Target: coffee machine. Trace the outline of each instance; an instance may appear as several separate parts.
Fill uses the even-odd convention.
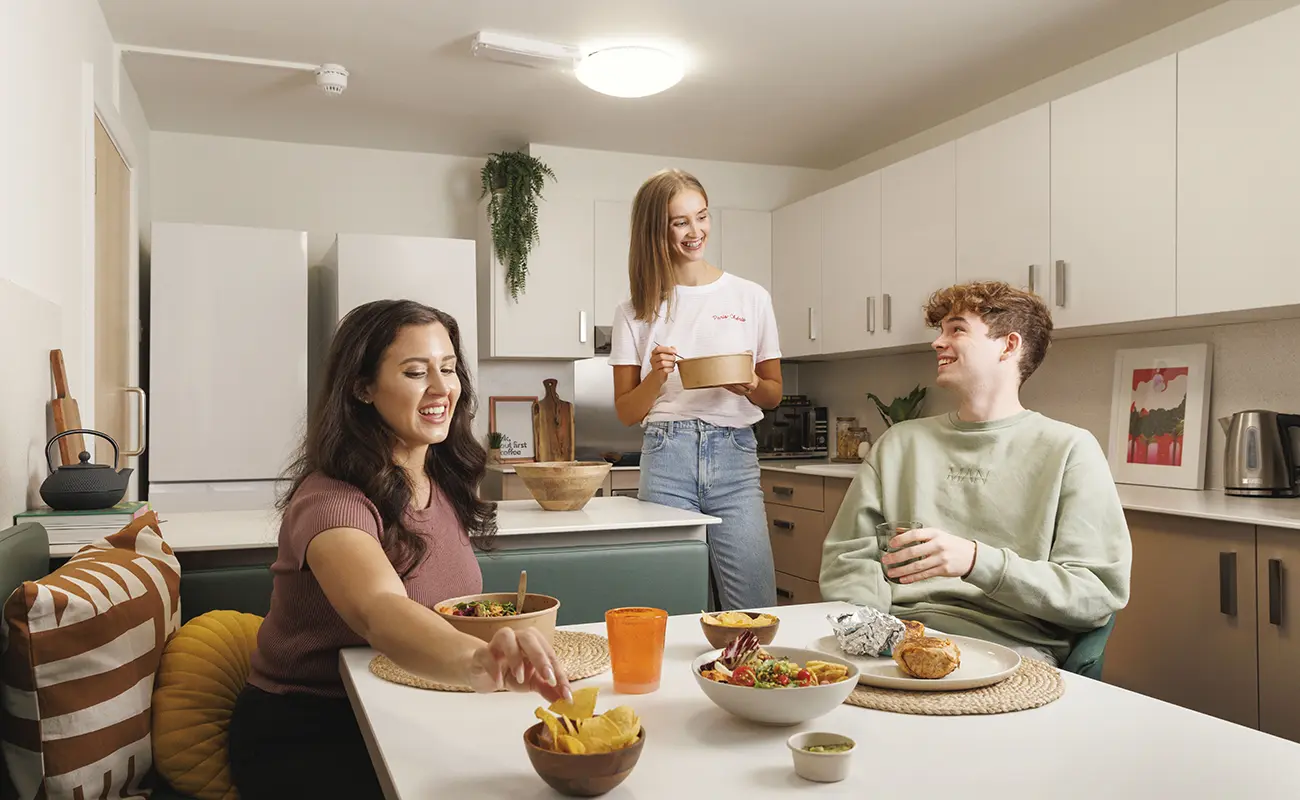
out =
[[[1285,414],[1264,410],[1237,411],[1230,419],[1219,420],[1227,435],[1224,464],[1224,490],[1227,495],[1255,497],[1300,497],[1300,466],[1297,462],[1297,446],[1292,437],[1292,431],[1300,432],[1300,415]]]
[[[828,409],[823,406],[815,406],[805,395],[785,395],[777,409],[765,411],[762,420],[754,425],[760,459],[798,459],[825,458],[829,456],[829,422]]]

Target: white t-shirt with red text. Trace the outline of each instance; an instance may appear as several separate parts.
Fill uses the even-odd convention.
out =
[[[756,364],[781,357],[771,297],[761,285],[725,272],[717,281],[699,286],[677,286],[670,318],[667,304],[662,305],[653,322],[636,321],[630,298],[615,309],[609,360],[610,366],[640,366],[642,379],[650,372],[650,358],[655,346],[675,347],[679,359],[753,351]],[[722,427],[745,427],[762,420],[762,410],[744,397],[720,388],[684,390],[676,370],[669,377],[644,422],[696,419]]]

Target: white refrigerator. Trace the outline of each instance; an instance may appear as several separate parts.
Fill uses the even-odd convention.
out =
[[[325,366],[328,344],[339,321],[352,309],[371,301],[387,299],[410,299],[445,312],[457,320],[461,337],[461,348],[476,388],[478,384],[478,344],[476,242],[472,240],[399,235],[339,234],[323,260],[319,293],[322,324],[315,334],[320,348],[312,357],[313,372],[311,383],[314,395]],[[479,397],[481,412],[475,420],[475,433],[480,439],[486,432],[486,398]]]
[[[148,498],[157,511],[269,510],[275,503],[279,480],[299,445],[306,421],[308,366],[307,232],[182,223],[153,223],[150,278]]]

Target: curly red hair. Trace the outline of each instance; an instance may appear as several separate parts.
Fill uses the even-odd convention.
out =
[[[1022,345],[1019,367],[1021,384],[1027,380],[1041,364],[1051,343],[1053,324],[1050,311],[1038,295],[1018,289],[1000,281],[980,281],[956,285],[936,292],[930,296],[924,309],[927,325],[933,328],[940,328],[943,320],[955,314],[975,314],[989,327],[989,335],[994,338],[1004,337],[1013,332],[1020,334]]]

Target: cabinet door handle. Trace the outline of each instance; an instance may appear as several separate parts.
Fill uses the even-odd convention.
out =
[[[777,528],[785,530],[794,530],[796,524],[787,520],[773,520],[773,525]]]
[[[774,494],[787,496],[791,496],[795,493],[793,487],[781,486],[773,486],[772,490]]]
[[[875,296],[869,296],[867,299],[867,320],[866,329],[868,333],[874,333]]]
[[[586,345],[588,338],[587,313],[585,310],[579,312],[579,342]]]
[[[808,310],[809,326],[809,339],[815,341],[818,337],[816,314],[816,309],[810,306]]]
[[[1237,579],[1236,552],[1221,552],[1219,557],[1220,597],[1220,610],[1222,614],[1232,617],[1237,616]]]
[[[123,450],[121,455],[125,457],[136,457],[142,455],[147,445],[147,427],[146,394],[144,390],[138,387],[126,387],[125,392],[138,396],[137,415],[137,422],[139,439],[137,448],[130,450]]]
[[[1055,302],[1058,307],[1065,307],[1067,303],[1066,280],[1066,262],[1063,260],[1057,260],[1055,265],[1056,269],[1055,280]]]
[[[780,588],[776,588],[776,595],[780,598],[790,600],[792,600],[794,596],[792,592],[788,590]]]
[[[883,296],[883,306],[884,320],[883,329],[887,332],[891,330],[892,320],[892,299],[890,294],[886,293]]]
[[[1028,267],[1028,290],[1032,293],[1036,292],[1036,267],[1031,263]]]
[[[1269,597],[1269,623],[1279,627],[1282,623],[1282,582],[1283,576],[1281,559],[1269,559],[1268,563]]]

